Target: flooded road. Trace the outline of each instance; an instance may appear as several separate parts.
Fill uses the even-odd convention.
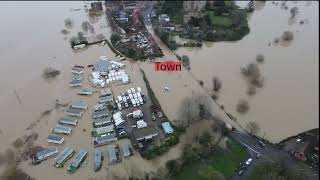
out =
[[[245,126],[247,122],[252,121],[258,122],[261,128],[260,135],[274,142],[278,142],[284,138],[314,128],[319,127],[318,121],[319,93],[319,60],[319,39],[318,27],[319,18],[318,14],[319,10],[319,6],[318,2],[287,2],[288,10],[281,8],[280,4],[274,5],[270,0],[264,4],[258,3],[257,9],[249,18],[250,34],[246,36],[241,40],[237,42],[220,42],[216,43],[206,42],[202,48],[181,48],[177,50],[177,54],[182,55],[188,55],[191,60],[191,71],[195,78],[204,81],[204,87],[210,92],[212,88],[212,79],[215,75],[220,78],[222,82],[222,87],[218,100],[219,104],[223,104],[226,110],[236,116],[239,123]],[[260,66],[261,73],[265,79],[264,88],[257,89],[257,93],[252,97],[247,95],[247,85],[245,79],[241,76],[240,68],[245,66],[250,62],[254,62],[257,54],[263,54],[265,57],[265,62]],[[283,44],[273,45],[274,38],[280,38],[282,33],[287,30],[293,31],[294,39],[290,44]],[[237,113],[235,108],[240,98],[249,101],[250,109],[247,114],[243,115]],[[290,19],[290,8],[296,6],[299,8],[299,13],[294,20]],[[305,23],[301,26],[298,21],[306,19]],[[267,45],[271,42],[271,46]]]

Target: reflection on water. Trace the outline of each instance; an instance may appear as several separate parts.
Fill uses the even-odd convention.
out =
[[[295,18],[291,19],[289,10],[282,9],[273,2],[268,1],[257,6],[259,10],[254,11],[249,20],[250,30],[250,34],[245,37],[240,41],[236,42],[232,42],[204,43],[203,49],[195,48],[181,48],[177,50],[178,54],[187,54],[191,60],[191,70],[196,78],[205,82],[204,85],[206,89],[210,90],[212,86],[212,77],[217,76],[221,79],[223,85],[217,101],[224,106],[227,111],[237,116],[239,122],[245,126],[248,121],[257,121],[260,125],[262,129],[261,134],[265,133],[267,138],[275,142],[277,142],[284,138],[319,126],[317,119],[319,118],[318,113],[319,102],[318,101],[318,89],[319,82],[318,75],[319,71],[318,32],[319,10],[316,1],[312,5],[306,6],[307,2],[299,2],[295,3],[288,1],[284,4],[290,8],[296,6],[299,8],[299,13]],[[261,67],[265,80],[265,86],[257,92],[254,96],[250,97],[247,94],[247,86],[245,81],[241,77],[240,68],[249,63],[254,61],[255,56],[260,53],[265,56],[265,62]],[[243,98],[248,99],[250,106],[250,111],[245,115],[241,115],[236,112],[236,105],[238,100]],[[283,32],[289,30],[294,33],[294,39],[290,42],[285,42],[280,39]],[[306,19],[310,22],[302,25],[298,22]],[[247,2],[238,2],[243,6]],[[291,126],[287,126],[288,122]]]

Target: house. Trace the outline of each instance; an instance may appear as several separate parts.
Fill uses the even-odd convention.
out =
[[[153,139],[154,137],[158,136],[158,134],[157,130],[153,127],[150,126],[146,128],[137,129],[133,129],[132,132],[133,136],[138,142],[141,141],[149,141]]]
[[[49,134],[48,138],[47,136],[47,141],[48,143],[61,144],[64,142],[64,137],[57,135],[53,134]]]
[[[162,14],[160,15],[159,16],[159,21],[160,23],[165,22],[170,22],[170,19],[168,15],[166,14]]]
[[[183,1],[183,7],[186,12],[195,11],[201,11],[205,6],[207,1]]]
[[[75,151],[71,148],[67,147],[55,157],[53,165],[58,168],[63,167],[64,163],[70,159],[75,153]]]
[[[96,137],[93,141],[94,147],[96,147],[104,145],[110,142],[116,141],[117,139],[116,135],[114,134],[116,133],[112,133],[110,134],[104,135],[100,137]]]
[[[57,147],[50,147],[46,149],[44,149],[36,153],[32,158],[32,162],[33,164],[37,164],[49,158],[50,157],[55,155],[58,154],[58,150]]]
[[[59,119],[59,124],[66,125],[71,125],[76,126],[78,121],[79,120],[71,118],[65,117],[63,117]]]
[[[74,101],[70,104],[70,108],[77,109],[88,109],[88,107],[87,103],[81,100],[77,100],[79,101]]]
[[[68,168],[68,173],[73,173],[79,168],[81,164],[85,159],[88,153],[87,152],[85,149],[80,149],[78,153],[79,154],[76,154],[75,158],[71,161],[70,166]]]
[[[117,21],[122,22],[128,22],[129,19],[127,14],[123,11],[119,11],[116,15],[115,18]]]
[[[132,10],[136,8],[137,6],[137,1],[122,1],[123,8],[126,10]]]
[[[91,5],[91,9],[88,11],[103,11],[103,9],[102,2],[92,2]]]
[[[172,127],[171,126],[170,122],[165,122],[161,124],[163,129],[166,134],[172,134],[174,131]]]
[[[102,155],[101,150],[97,149],[95,149],[94,158],[94,171],[96,172],[100,170],[102,165]]]
[[[70,116],[77,117],[81,117],[82,116],[82,112],[81,109],[76,109],[68,107],[68,108],[65,109],[65,113]]]
[[[51,132],[58,134],[63,134],[70,135],[72,131],[73,130],[69,127],[64,126],[60,125],[56,125],[56,127],[52,129],[51,128]]]

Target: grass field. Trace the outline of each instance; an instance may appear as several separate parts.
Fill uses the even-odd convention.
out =
[[[238,144],[231,140],[229,140],[228,150],[220,149],[222,148],[217,148],[216,151],[207,162],[207,163],[198,162],[194,162],[184,167],[181,173],[173,178],[173,180],[195,180],[193,179],[202,180],[206,180],[206,178],[202,176],[203,172],[205,172],[209,170],[212,170],[220,172],[226,179],[233,175],[235,171],[239,165],[240,162],[246,159],[247,155],[245,148],[244,148]]]
[[[229,17],[223,16],[215,16],[213,11],[209,11],[208,14],[211,25],[216,26],[230,27],[232,25],[232,21]]]

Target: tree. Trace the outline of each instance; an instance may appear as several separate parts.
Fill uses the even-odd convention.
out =
[[[67,28],[71,28],[73,26],[73,22],[70,18],[66,18],[64,21],[65,25]]]
[[[199,138],[199,140],[198,140],[200,145],[207,147],[209,147],[211,145],[212,137],[208,131],[204,131]]]
[[[120,35],[113,33],[110,38],[112,44],[115,45],[118,41],[122,39],[122,37]]]
[[[260,129],[260,127],[258,123],[254,121],[249,121],[251,122],[248,122],[246,126],[250,134],[255,135],[257,135],[259,133]]]
[[[219,91],[221,89],[222,85],[222,84],[221,80],[217,77],[213,77],[213,90],[215,91]]]
[[[248,113],[247,112],[249,109],[249,103],[245,100],[240,100],[237,105],[237,111],[242,114]]]
[[[258,54],[256,57],[256,61],[260,63],[264,62],[264,56],[262,54]]]
[[[299,13],[298,8],[299,7],[292,7],[290,10],[291,18],[293,18]]]
[[[282,36],[282,39],[286,41],[290,41],[293,40],[294,37],[292,32],[290,31],[285,31]]]
[[[91,25],[88,21],[84,21],[82,24],[82,28],[84,32],[88,32],[88,31],[91,27]]]
[[[166,167],[168,170],[170,175],[174,176],[178,174],[181,170],[181,163],[177,160],[170,160],[166,162]]]
[[[182,58],[183,66],[186,67],[189,71],[190,69],[190,61],[188,56],[186,55],[182,55],[181,60]]]

